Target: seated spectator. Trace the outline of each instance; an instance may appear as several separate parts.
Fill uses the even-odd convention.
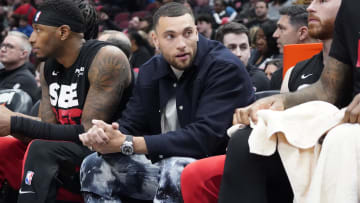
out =
[[[101,7],[99,11],[98,10],[99,16],[99,30],[100,32],[106,30],[120,30],[120,29],[110,17],[108,13],[110,13],[109,12],[106,7]]]
[[[256,48],[253,52],[249,62],[251,64],[262,70],[266,69],[265,68],[265,63],[269,60],[282,57],[279,54],[279,50],[277,46],[276,40],[273,36],[273,32],[274,33],[276,29],[276,25],[275,23],[271,21],[264,22],[266,23],[261,24],[259,28],[256,33],[255,40],[255,44]]]
[[[224,0],[215,0],[214,3],[214,9],[213,16],[214,20],[217,25],[225,24],[234,20],[237,14],[237,12],[231,7],[225,5]]]
[[[280,16],[280,12],[279,12],[281,9],[292,5],[293,0],[274,0],[268,3],[268,16],[267,14],[268,19],[276,21],[279,20]]]
[[[29,3],[24,3],[17,7],[13,13],[14,14],[19,15],[17,16],[23,15],[27,17],[27,21],[29,25],[32,25],[33,19],[37,10],[34,7],[34,6]]]
[[[105,30],[99,34],[98,40],[103,41],[109,42],[121,49],[124,52],[128,59],[129,58],[131,57],[131,43],[128,37],[122,32],[114,30]]]
[[[268,3],[264,0],[257,0],[255,6],[255,18],[247,23],[246,26],[250,29],[254,27],[259,26],[264,23],[270,21],[267,16],[268,14]]]
[[[34,75],[30,71],[32,65],[29,61],[29,56],[32,49],[30,44],[26,35],[20,32],[16,31],[10,31],[3,41],[0,46],[0,62],[4,65],[4,69],[0,70],[0,89],[21,89],[28,93],[34,102],[35,102],[39,99],[37,94],[38,90]]]
[[[32,26],[28,24],[27,19],[27,17],[23,15],[22,14],[19,18],[19,22],[18,27],[14,30],[16,30],[23,33],[28,37],[30,37],[30,36],[33,31],[33,30]]]
[[[271,80],[272,78],[273,73],[279,69],[283,68],[282,67],[282,63],[280,59],[273,59],[275,60],[271,60],[267,62],[266,63],[264,71],[268,79]]]
[[[149,15],[145,16],[146,17],[140,19],[139,30],[146,32],[144,33],[149,33],[152,28],[152,16],[150,15]]]
[[[241,23],[245,24],[245,25],[251,21],[256,18],[255,9],[255,7],[257,0],[248,0],[250,1],[245,1],[241,7],[242,8],[240,12],[236,17],[236,21]]]
[[[198,32],[208,39],[210,39],[214,40],[215,38],[215,33],[216,33],[214,29],[213,28],[213,21],[212,17],[208,14],[202,14],[198,16],[196,20],[196,24],[197,26]]]
[[[254,91],[264,91],[269,89],[270,82],[265,76],[264,72],[253,66],[248,63],[249,59],[251,55],[250,44],[249,34],[248,30],[244,25],[234,22],[230,22],[230,23],[220,26],[217,31],[216,36],[216,40],[221,42],[235,55],[242,61],[246,68],[252,80],[253,84]]]
[[[280,18],[277,23],[277,28],[273,35],[273,36],[277,41],[277,46],[279,49],[280,54],[283,54],[283,50],[285,45],[290,44],[315,43],[319,41],[310,36],[309,31],[307,24],[308,18],[308,13],[306,10],[306,6],[302,5],[291,5],[293,6],[285,7],[280,9]],[[283,78],[283,71],[282,67],[274,72],[271,79],[270,84],[270,90],[280,90]]]
[[[147,61],[153,56],[153,51],[149,44],[147,40],[142,37],[136,30],[130,30],[127,34],[130,40],[131,44],[131,52],[132,54],[130,58],[130,64],[133,69],[138,68]]]
[[[107,201],[120,202],[122,197],[133,197],[146,200],[151,200],[155,198],[155,202],[181,202],[180,187],[180,175],[184,166],[198,158],[221,153],[225,150],[226,141],[225,130],[231,123],[232,108],[254,101],[254,96],[250,79],[241,62],[227,49],[219,43],[209,40],[198,34],[192,12],[182,4],[172,2],[164,5],[154,14],[154,40],[161,52],[141,67],[133,96],[130,100],[123,115],[116,123],[108,124],[101,121],[95,121],[92,130],[79,136],[84,145],[98,152],[87,157],[81,167],[81,185],[85,198],[85,202],[103,202]],[[103,135],[107,138],[107,142],[93,142]],[[106,132],[100,135],[96,132]]]

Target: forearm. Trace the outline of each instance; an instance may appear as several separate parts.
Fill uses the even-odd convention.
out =
[[[57,140],[70,141],[79,142],[78,134],[85,132],[82,125],[66,125],[52,124],[34,120],[28,118],[13,116],[11,118],[11,134],[14,134],[16,138],[22,139],[22,136],[18,135],[23,135],[29,138],[34,139],[40,139]]]
[[[278,96],[283,97],[285,110],[286,109],[303,103],[310,101],[316,100],[320,100],[332,103],[329,98],[325,93],[322,85],[319,81],[316,83],[306,88],[299,90],[295,92],[289,92]]]
[[[134,151],[137,154],[148,154],[148,152],[146,144],[144,137],[133,137]]]

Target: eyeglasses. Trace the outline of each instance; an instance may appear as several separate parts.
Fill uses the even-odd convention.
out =
[[[6,48],[5,49],[5,50],[12,49],[16,48],[14,47],[16,46],[7,43],[3,43],[1,44],[0,45],[0,49]]]

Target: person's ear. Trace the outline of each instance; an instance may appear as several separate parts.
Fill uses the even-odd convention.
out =
[[[59,36],[60,40],[64,41],[64,40],[68,39],[69,36],[71,32],[71,28],[67,25],[62,25],[58,28],[57,32],[58,36]]]
[[[28,51],[24,50],[21,52],[21,56],[20,56],[22,59],[27,58],[29,54]]]
[[[156,50],[160,50],[159,47],[160,47],[159,42],[159,41],[156,31],[155,31],[153,32],[152,32],[151,36],[155,46]]]
[[[300,41],[302,41],[306,40],[309,36],[308,35],[308,27],[306,26],[301,26],[298,30],[298,37]]]

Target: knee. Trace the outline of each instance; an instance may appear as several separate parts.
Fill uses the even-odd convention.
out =
[[[101,158],[101,157],[98,156],[97,153],[93,153],[89,155],[82,161],[82,163],[80,169],[80,178],[82,179],[87,176],[85,175],[91,174],[91,170],[95,169],[97,164]]]
[[[3,154],[7,154],[9,150],[13,150],[14,148],[23,147],[26,149],[26,145],[24,144],[19,140],[15,138],[11,137],[0,137],[0,153]],[[7,157],[5,156],[1,156],[5,158]]]
[[[210,181],[215,177],[222,176],[224,168],[225,159],[225,155],[220,155],[222,156],[218,156],[202,159],[198,161],[192,163],[186,166],[181,175],[181,186],[189,187],[190,185],[194,186],[198,186],[206,184],[204,183]]]
[[[54,149],[53,148],[49,143],[49,141],[43,140],[34,140],[29,144],[28,149],[27,156],[28,158],[30,154],[33,157],[35,157],[40,160],[46,158],[44,157],[48,157],[50,154],[50,150]]]

